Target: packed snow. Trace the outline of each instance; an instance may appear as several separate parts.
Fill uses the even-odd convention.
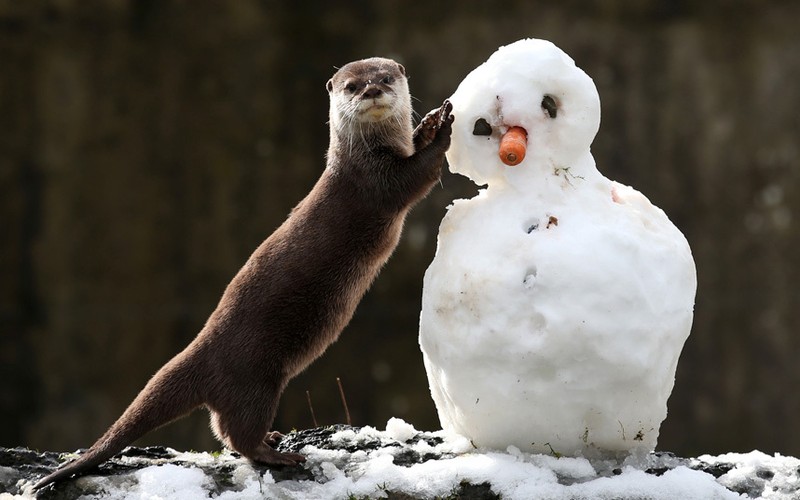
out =
[[[505,499],[681,499],[798,498],[800,460],[791,457],[769,456],[759,452],[683,459],[666,454],[616,460],[561,457],[523,452],[512,446],[504,451],[477,449],[464,437],[444,431],[420,432],[404,421],[392,418],[384,431],[369,427],[330,431],[326,440],[318,446],[305,445],[301,450],[307,457],[308,479],[282,479],[281,472],[257,467],[229,452],[216,455],[205,453],[176,453],[161,463],[116,475],[83,477],[75,480],[84,487],[81,498],[169,500],[224,499],[321,499],[386,498],[390,493],[407,495],[413,498],[447,498],[461,491],[465,484],[482,487],[482,495],[497,495]],[[32,497],[30,488],[36,478],[22,480],[22,494],[0,493],[0,500]],[[142,467],[143,458],[114,459],[131,468]]]
[[[511,444],[525,451],[581,456],[603,453],[650,452],[655,448],[660,425],[665,418],[679,355],[692,323],[696,275],[689,244],[667,216],[633,188],[608,180],[597,169],[589,148],[600,124],[600,99],[592,80],[569,56],[548,41],[526,39],[501,48],[465,78],[451,98],[455,118],[452,145],[447,155],[450,169],[488,187],[471,199],[454,201],[441,224],[436,255],[425,276],[419,338],[432,393],[443,428],[468,437],[477,445],[503,450]],[[527,153],[517,166],[504,165],[498,154],[501,138],[511,126],[527,130]]]

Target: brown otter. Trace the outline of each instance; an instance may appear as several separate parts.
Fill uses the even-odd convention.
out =
[[[201,405],[210,411],[213,431],[223,443],[254,462],[271,465],[293,465],[305,460],[302,455],[274,450],[280,434],[270,431],[280,396],[288,381],[314,361],[339,335],[352,316],[356,306],[398,243],[405,215],[438,181],[451,134],[451,105],[446,101],[442,107],[429,113],[413,131],[411,102],[404,67],[390,59],[372,58],[349,63],[337,71],[326,86],[330,95],[330,140],[326,169],[309,194],[294,208],[285,222],[257,248],[227,287],[217,307],[195,339],[154,375],[123,414],[87,452],[36,483],[35,489],[88,470],[100,464],[149,431],[182,416]]]

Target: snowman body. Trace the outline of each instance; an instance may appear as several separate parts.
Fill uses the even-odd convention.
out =
[[[436,255],[425,276],[419,338],[432,394],[443,428],[470,438],[476,446],[505,450],[510,444],[527,451],[579,455],[654,450],[673,384],[679,354],[691,328],[696,280],[694,264],[687,241],[666,215],[637,191],[607,179],[597,171],[589,147],[599,125],[599,99],[591,79],[553,44],[539,40],[524,40],[502,48],[466,78],[451,99],[456,117],[449,159],[450,169],[489,186],[472,199],[454,202],[441,224]],[[521,164],[508,168],[496,155],[500,136],[511,126],[521,126],[528,132],[528,151]]]

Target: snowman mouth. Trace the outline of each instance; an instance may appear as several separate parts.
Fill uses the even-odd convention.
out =
[[[524,160],[527,150],[527,132],[523,127],[513,126],[508,129],[502,136],[500,140],[498,153],[500,158],[503,163],[509,166],[516,166]]]

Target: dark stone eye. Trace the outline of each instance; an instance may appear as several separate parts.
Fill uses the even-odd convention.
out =
[[[480,117],[474,124],[473,135],[485,136],[489,136],[492,132],[492,128],[486,120]]]
[[[547,112],[550,118],[556,118],[557,114],[557,107],[555,99],[551,96],[545,95],[541,103],[541,107]]]
[[[353,93],[356,91],[357,86],[353,83],[348,83],[345,87],[345,88],[348,92]]]
[[[390,85],[393,81],[392,77],[388,76],[386,76],[382,79],[382,83],[388,85]]]

